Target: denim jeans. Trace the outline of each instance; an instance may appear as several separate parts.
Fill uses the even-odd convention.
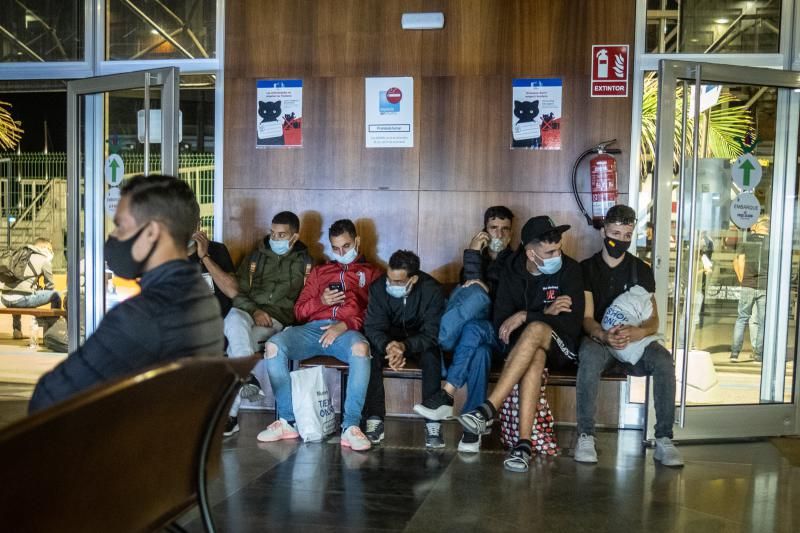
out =
[[[655,438],[666,437],[672,438],[675,409],[675,371],[671,353],[655,340],[647,346],[641,359],[634,365],[624,364],[627,373],[636,376],[653,376],[654,405],[656,414]],[[594,435],[597,394],[602,372],[615,365],[616,360],[608,347],[600,344],[585,336],[579,350],[579,359],[576,388],[577,433],[581,434]]]
[[[766,290],[747,287],[741,287],[738,308],[738,317],[735,323],[731,348],[731,357],[737,357],[742,348],[744,340],[745,327],[749,321],[750,338],[753,349],[753,355],[758,358],[762,357],[763,343],[763,332],[766,304]]]
[[[283,325],[276,319],[272,319],[273,327],[264,327],[256,325],[251,315],[247,312],[234,307],[230,309],[224,320],[224,336],[228,340],[227,355],[232,358],[248,357],[254,353],[263,351],[265,341],[283,329]],[[265,360],[261,360],[255,366],[252,373],[264,388],[269,378],[267,372]],[[237,395],[229,413],[230,416],[238,416],[240,400]]]
[[[276,403],[277,416],[289,422],[295,421],[292,403],[291,383],[288,363],[289,359],[300,361],[319,355],[333,356],[349,365],[342,429],[359,425],[370,375],[370,357],[353,355],[352,349],[355,344],[362,343],[368,346],[368,341],[359,331],[347,330],[336,338],[332,344],[325,348],[318,342],[325,331],[321,327],[337,323],[333,320],[321,320],[289,328],[273,336],[268,342],[277,346],[277,356],[265,360],[266,366]]]
[[[498,348],[498,340],[493,324],[487,320],[471,320],[464,325],[453,353],[453,360],[446,374],[446,381],[457,388],[467,385],[467,396],[462,412],[468,412],[474,410],[486,400],[488,378],[491,367],[493,350]]]
[[[32,294],[19,297],[15,299],[7,299],[5,295],[0,297],[0,301],[8,308],[34,308],[39,307],[50,301],[52,308],[56,309],[61,307],[61,298],[58,291],[50,289],[41,289]],[[43,326],[45,330],[57,320],[57,318],[40,318],[36,320]],[[12,315],[13,330],[21,330],[21,315]]]

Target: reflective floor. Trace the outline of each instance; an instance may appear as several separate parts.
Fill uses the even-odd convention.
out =
[[[569,427],[557,431],[564,455],[536,461],[527,475],[503,471],[503,454],[498,441],[491,438],[482,454],[470,456],[455,451],[460,432],[458,424],[446,423],[447,448],[440,452],[426,452],[421,421],[389,420],[385,445],[364,454],[341,449],[337,441],[323,444],[303,444],[299,442],[258,443],[254,435],[273,419],[270,413],[242,412],[241,432],[225,441],[222,477],[211,483],[213,514],[221,532],[285,531],[290,527],[296,531],[594,531],[635,532],[800,531],[800,438],[785,438],[752,442],[680,446],[687,464],[683,469],[669,469],[653,462],[651,450],[641,454],[639,431],[604,432],[598,435],[599,462],[596,466],[576,464],[569,455],[573,432]],[[202,531],[195,512],[182,521],[190,531]]]

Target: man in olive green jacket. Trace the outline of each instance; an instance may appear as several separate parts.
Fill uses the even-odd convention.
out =
[[[306,245],[299,241],[299,219],[294,213],[285,211],[273,216],[271,227],[271,232],[249,256],[245,257],[238,269],[238,295],[234,298],[232,307],[224,320],[224,333],[229,343],[227,352],[229,357],[246,357],[263,349],[263,343],[273,335],[294,322],[294,303],[303,287],[305,278],[311,267],[311,262]],[[243,386],[232,407],[225,431],[226,436],[238,431],[238,411],[241,398],[253,400],[262,395],[261,384],[269,382],[263,359],[256,366],[249,382]]]

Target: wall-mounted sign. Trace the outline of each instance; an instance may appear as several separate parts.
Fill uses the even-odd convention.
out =
[[[110,187],[106,192],[104,201],[105,205],[105,210],[106,214],[110,217],[114,217],[116,210],[118,206],[121,195],[119,187]]]
[[[561,146],[560,137],[562,118],[561,114],[562,100],[562,80],[558,78],[535,79],[526,78],[512,80],[512,139],[511,148],[543,149],[548,150],[559,150]]]
[[[302,80],[277,79],[275,80],[257,80],[257,94],[256,115],[257,135],[256,148],[302,147]]]
[[[592,97],[628,97],[629,45],[592,45],[592,73],[590,93]]]
[[[105,179],[109,186],[114,187],[118,186],[122,182],[124,174],[124,163],[121,157],[116,154],[111,154],[106,160],[104,166],[104,171]]]
[[[730,213],[731,221],[738,227],[744,230],[748,229],[754,225],[758,219],[761,211],[761,206],[758,200],[752,192],[743,192],[737,196],[731,204]]]
[[[731,168],[732,179],[739,189],[744,191],[749,190],[753,190],[760,183],[762,176],[762,168],[756,157],[751,153],[745,153],[738,157]]]
[[[374,78],[365,78],[365,120],[366,148],[409,147],[414,147],[413,131],[414,109],[413,77],[376,77]]]

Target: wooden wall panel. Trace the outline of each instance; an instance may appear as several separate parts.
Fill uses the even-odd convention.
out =
[[[322,261],[324,254],[330,254],[327,232],[329,226],[338,219],[349,218],[355,222],[362,242],[362,249],[369,260],[381,263],[388,261],[389,256],[397,249],[416,249],[418,227],[413,218],[409,221],[406,213],[416,213],[419,194],[415,191],[347,191],[268,189],[233,189],[226,192],[224,207],[226,218],[226,242],[235,263],[256,246],[269,230],[272,217],[278,212],[290,209],[301,218],[300,238],[309,248],[315,259]]]
[[[363,77],[317,77],[304,79],[303,96],[303,148],[255,148],[256,108],[256,78],[247,77],[226,81],[226,132],[225,152],[226,156],[226,188],[350,189],[357,188],[375,189],[416,190],[419,184],[419,141],[413,148],[387,149],[365,147],[364,118],[365,83]],[[416,89],[415,94],[417,118],[419,114],[420,91]],[[415,138],[419,138],[419,119],[416,123]]]
[[[561,150],[544,150],[510,149],[511,141],[512,93],[511,78],[507,76],[487,77],[424,77],[422,84],[422,150],[420,154],[420,188],[424,190],[523,191],[546,192],[570,190],[568,177],[574,160],[586,149],[602,141],[617,138],[623,154],[617,156],[620,188],[626,191],[629,160],[629,134],[619,134],[629,130],[631,118],[628,99],[589,99],[589,78],[581,80],[571,76],[563,77]],[[582,190],[588,190],[588,179],[582,176]],[[584,164],[582,175],[587,172]]]

